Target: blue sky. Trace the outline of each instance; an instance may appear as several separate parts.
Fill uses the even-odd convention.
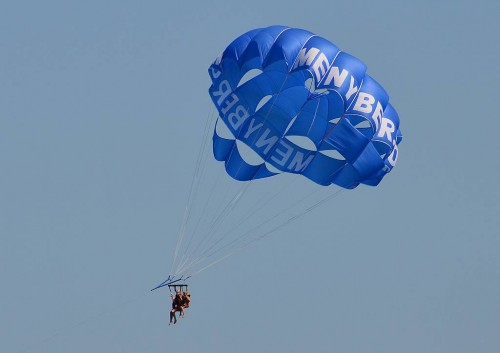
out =
[[[499,195],[498,121],[496,86],[500,74],[498,66],[498,3],[491,1],[430,1],[286,2],[260,1],[247,2],[233,1],[188,2],[144,1],[20,1],[3,4],[0,13],[0,274],[0,351],[5,352],[256,352],[463,352],[492,353],[500,350],[500,284]],[[403,135],[398,165],[377,188],[364,187],[341,193],[329,202],[223,262],[203,272],[190,282],[194,302],[187,315],[176,327],[168,327],[168,290],[148,292],[168,274],[207,117],[210,111],[208,66],[233,38],[251,29],[274,24],[304,28],[327,38],[368,65],[368,73],[383,85],[400,115]],[[222,166],[212,161],[213,171]]]

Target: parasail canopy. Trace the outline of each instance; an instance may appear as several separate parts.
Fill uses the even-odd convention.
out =
[[[302,29],[279,26],[252,30],[236,38],[210,66],[209,72],[212,82],[209,93],[219,114],[213,137],[213,154],[216,159],[225,162],[225,169],[232,178],[242,181],[268,177],[283,173],[301,174],[319,185],[336,184],[344,188],[352,189],[360,184],[377,185],[396,164],[398,153],[397,145],[402,139],[397,112],[389,102],[389,96],[380,84],[367,74],[365,64],[355,57],[342,51],[327,39]]]

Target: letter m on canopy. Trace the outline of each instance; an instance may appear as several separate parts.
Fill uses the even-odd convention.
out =
[[[293,70],[299,67],[304,66],[311,66],[313,61],[317,56],[319,52],[319,49],[314,47],[309,49],[303,48],[301,49],[297,56],[293,66],[292,69]]]

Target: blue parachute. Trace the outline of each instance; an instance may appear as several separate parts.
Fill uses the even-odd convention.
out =
[[[281,26],[273,26],[265,28],[252,30],[235,39],[213,63],[208,70],[212,81],[209,93],[219,113],[219,117],[213,136],[213,152],[216,159],[224,162],[227,173],[235,179],[243,181],[272,176],[283,172],[301,174],[318,184],[329,185],[333,183],[345,188],[352,189],[360,184],[377,185],[394,166],[398,156],[398,144],[403,137],[399,129],[399,116],[389,102],[388,94],[375,80],[366,74],[366,66],[358,59],[342,51],[329,41],[308,31]]]

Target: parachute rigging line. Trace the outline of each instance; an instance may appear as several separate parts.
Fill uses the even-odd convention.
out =
[[[185,210],[182,223],[178,235],[178,240],[175,249],[171,268],[174,269],[174,268],[180,248],[184,238],[189,220],[193,199],[193,190],[197,191],[197,187],[199,183],[200,162],[204,153],[206,147],[211,126],[213,122],[215,114],[213,105],[211,105],[206,121],[205,128],[203,133],[203,137],[196,162],[195,171],[191,183],[189,191]]]
[[[261,198],[249,208],[251,212],[240,217],[236,224],[234,225],[228,230],[214,243],[209,247],[208,247],[197,257],[193,258],[191,264],[196,264],[203,259],[212,255],[218,251],[216,250],[208,255],[207,254],[219,244],[230,236],[235,231],[242,225],[252,219],[253,216],[259,211],[263,209],[277,196],[282,193],[285,189],[289,188],[292,184],[298,180],[298,175],[295,175],[291,182],[283,184],[280,189],[275,192],[271,194],[265,195]],[[253,226],[251,230],[258,228],[260,226]],[[279,215],[277,214],[273,218]]]
[[[272,234],[281,228],[305,215],[318,207],[328,201],[339,195],[345,189],[339,189],[334,193],[325,198],[322,199],[306,209],[306,210],[302,212],[290,217],[270,230],[264,233],[258,237],[235,249],[228,253],[224,256],[207,265],[199,270],[193,273],[192,276],[194,276],[200,273],[222,261],[238,253],[254,243]]]
[[[299,200],[288,207],[273,215],[231,241],[222,247],[207,254],[206,252],[188,267],[183,268],[180,272],[188,272],[197,265],[208,259],[215,254],[222,252],[219,257],[201,270],[197,271],[192,274],[193,276],[198,273],[235,254],[239,252],[257,241],[262,239],[280,229],[293,221],[310,212],[324,203],[340,194],[345,189],[338,189],[332,194],[321,199],[303,210],[302,208],[297,211],[295,215],[291,216],[277,224],[270,230],[266,231],[262,234],[249,240],[238,247],[239,242],[248,238],[249,235],[256,230],[261,228],[266,225],[270,224],[278,217],[293,209],[298,205],[301,205],[306,200],[321,191],[321,187],[314,192],[303,197]]]
[[[66,327],[62,328],[50,335],[37,341],[32,343],[24,348],[21,349],[15,352],[18,353],[23,353],[31,350],[34,348],[47,343],[74,330],[79,327],[84,325],[87,323],[102,317],[109,313],[114,311],[124,306],[128,305],[141,299],[145,297],[150,292],[144,292],[130,299],[121,302],[104,310],[79,321],[73,324]]]

